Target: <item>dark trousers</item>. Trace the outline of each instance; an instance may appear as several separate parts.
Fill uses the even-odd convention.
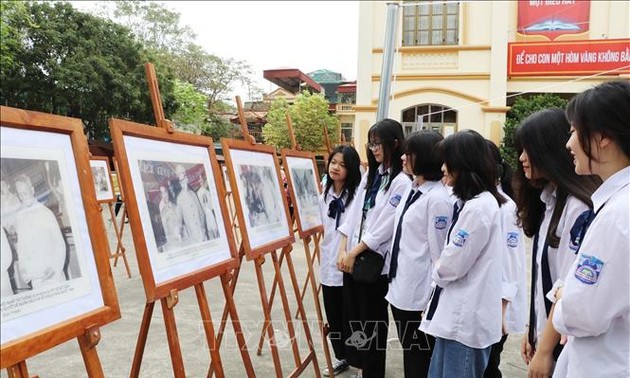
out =
[[[491,351],[489,359],[488,364],[484,373],[484,378],[501,378],[502,376],[500,369],[499,371],[500,359],[500,355],[504,348],[504,345],[508,337],[507,333],[506,335],[503,335],[500,341],[492,345]]]
[[[349,335],[345,343],[346,359],[350,365],[363,370],[363,378],[383,378],[385,374],[385,369],[388,327],[388,319],[387,302],[384,298],[388,288],[388,281],[385,275],[379,277],[376,282],[369,284],[355,282],[350,274],[344,273],[343,299],[345,335]]]
[[[344,343],[346,338],[343,333],[343,286],[337,286],[339,287],[322,285],[322,291],[324,307],[329,328],[328,337],[332,346],[336,359],[339,360],[345,359],[345,350]]]
[[[398,337],[403,349],[404,374],[405,378],[427,377],[429,369],[433,347],[435,343],[435,338],[422,332],[418,329],[421,323],[422,311],[408,311],[399,309],[390,304],[392,313],[397,329]]]

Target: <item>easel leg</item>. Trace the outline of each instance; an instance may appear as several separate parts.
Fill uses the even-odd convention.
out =
[[[265,338],[267,323],[265,323],[262,328],[257,350],[257,354],[259,357],[262,353],[262,350]],[[270,307],[270,312],[274,302],[277,285],[277,281],[274,277],[274,281],[273,281],[269,299]],[[282,266],[285,254],[284,250],[281,250],[279,259],[279,263],[280,267]]]
[[[22,361],[17,364],[8,367],[7,369],[8,377],[11,378],[30,378],[27,367],[25,361]]]
[[[297,343],[289,306],[283,281],[282,274],[276,251],[275,250],[271,252],[272,260],[274,264],[275,274],[275,281],[278,282],[278,286],[286,320],[292,348],[296,367],[301,366],[301,359],[299,355],[299,349]],[[290,245],[282,249],[284,250],[286,261],[290,261],[290,253],[292,246]],[[267,326],[271,328],[271,325]]]
[[[133,360],[131,369],[130,378],[137,378],[139,374],[147,338],[150,325],[155,302],[150,302],[145,304],[145,307],[139,333]]]
[[[238,267],[234,269],[231,279],[229,278],[227,274],[222,275],[222,284],[227,285],[229,281],[229,297],[233,299],[233,295],[235,291],[235,287],[238,280],[239,275],[240,271],[240,267],[242,263],[244,255],[244,250],[241,244],[241,248],[239,250],[239,263]],[[218,332],[217,333],[217,343],[218,347],[220,347],[227,322],[227,317],[230,312],[230,308],[227,299],[226,287],[224,287],[224,293],[226,296],[226,303],[224,307]],[[213,366],[211,365],[208,370],[207,377],[212,377],[213,373]],[[232,318],[233,323],[235,318]],[[243,345],[245,344],[243,341]],[[240,330],[240,323],[239,328]],[[248,357],[249,360],[249,354]]]
[[[286,256],[286,261],[297,302],[299,312],[302,319],[303,327],[309,348],[313,361],[313,365],[315,372],[315,376],[319,378],[320,374],[319,367],[315,351],[306,313],[303,306],[303,302],[299,298],[299,285],[295,273],[295,271],[290,251],[287,251]],[[319,302],[316,297],[316,308],[319,309]],[[311,280],[311,286],[315,288],[314,282]],[[325,351],[327,350],[327,346],[325,343]],[[284,298],[286,301],[286,294]],[[313,272],[310,269],[309,272]],[[327,361],[329,358],[328,354]],[[306,363],[308,362],[308,357]],[[310,255],[310,251],[308,255]]]
[[[315,260],[318,255],[317,251],[319,250],[317,239],[315,239],[316,241],[314,254],[312,255],[312,259],[307,256],[307,266],[310,272],[312,272],[314,268]],[[303,302],[305,298],[307,287],[310,281],[307,273],[302,289],[300,296],[300,300]],[[309,242],[303,239],[305,247],[307,247]],[[295,319],[297,319],[299,315],[299,309],[295,315]],[[322,289],[318,286],[318,292]]]
[[[176,327],[173,308],[167,302],[167,298],[161,298],[161,305],[164,319],[168,342],[173,368],[174,377],[179,378],[183,378],[186,376],[184,368],[183,361]]]
[[[126,206],[123,201],[122,208],[122,212],[123,212],[120,225],[118,235],[117,233],[118,241],[114,262],[114,267],[118,266],[117,265],[118,257],[122,256],[125,267],[127,272],[128,278],[131,278],[131,274],[128,261],[126,255],[126,250],[122,243],[123,234],[124,230],[124,226],[128,220],[128,216]]]
[[[205,290],[203,283],[195,284],[195,291],[202,318],[203,325],[211,356],[211,363],[218,378],[224,378],[224,372],[218,346],[215,337],[214,329]]]
[[[96,346],[100,340],[100,330],[96,327],[92,327],[87,329],[84,334],[78,337],[81,352],[88,375],[89,378],[104,377],[104,375],[100,361],[96,350]]]
[[[128,278],[131,278],[131,274],[128,262],[126,256],[126,251],[122,243],[122,226],[119,227],[115,213],[112,203],[108,203],[112,225],[114,229],[115,235],[117,240],[116,245],[116,252],[112,255],[110,251],[110,258],[114,256],[114,268],[116,265],[118,256],[122,256],[125,266]],[[123,223],[124,221],[124,215],[123,217]]]
[[[232,322],[242,358],[248,378],[254,378],[255,374],[243,334],[239,318],[236,309],[235,303],[232,294],[233,291],[229,285],[229,278],[227,274],[221,276],[223,290],[226,300],[226,304],[230,312],[230,317]],[[218,345],[220,346],[220,341],[218,341]]]
[[[267,297],[263,273],[262,269],[262,265],[264,262],[264,257],[260,257],[255,260],[255,266],[259,289],[259,291],[263,309],[265,325],[267,329],[275,369],[277,378],[282,378],[282,369],[273,327],[269,326],[271,322],[271,311]]]

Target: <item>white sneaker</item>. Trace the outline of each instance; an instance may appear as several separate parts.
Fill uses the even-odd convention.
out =
[[[349,365],[345,359],[341,359],[343,360],[335,360],[332,365],[333,371],[333,373],[335,376],[343,372],[349,368]],[[327,366],[323,371],[322,374],[327,377],[331,375]]]

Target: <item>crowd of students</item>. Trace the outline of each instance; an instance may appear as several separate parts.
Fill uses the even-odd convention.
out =
[[[380,120],[369,129],[367,146],[368,170],[361,176],[359,155],[352,146],[339,146],[330,153],[320,205],[324,226],[320,276],[330,339],[336,360],[327,376],[355,367],[357,377],[385,377],[389,309],[402,347],[404,377],[500,377],[500,356],[508,334],[522,334],[521,353],[530,377],[630,377],[630,112],[630,82],[612,80],[574,96],[565,109],[547,109],[533,114],[520,124],[514,136],[519,161],[514,173],[495,145],[473,130],[463,130],[444,138],[435,131],[418,131],[405,138],[401,124],[391,119]],[[374,252],[384,257],[380,275],[372,281],[354,279],[353,270],[360,255]],[[525,236],[533,238],[529,296],[526,279]]]

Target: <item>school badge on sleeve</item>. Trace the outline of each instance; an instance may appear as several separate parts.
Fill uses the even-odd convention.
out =
[[[394,207],[397,207],[401,201],[402,196],[398,194],[396,194],[392,196],[389,201],[389,204]]]
[[[447,223],[448,217],[446,216],[436,216],[434,220],[434,224],[435,228],[439,230],[443,230],[447,227]]]
[[[507,243],[508,247],[513,248],[514,248],[518,247],[518,243],[519,235],[517,232],[508,232],[507,237]]]
[[[469,236],[468,232],[460,228],[456,235],[453,239],[453,244],[457,245],[455,246],[463,247],[467,240]]]
[[[605,263],[596,257],[596,256],[580,253],[578,263],[574,275],[578,280],[588,285],[592,285],[597,283],[599,277],[604,264]]]

